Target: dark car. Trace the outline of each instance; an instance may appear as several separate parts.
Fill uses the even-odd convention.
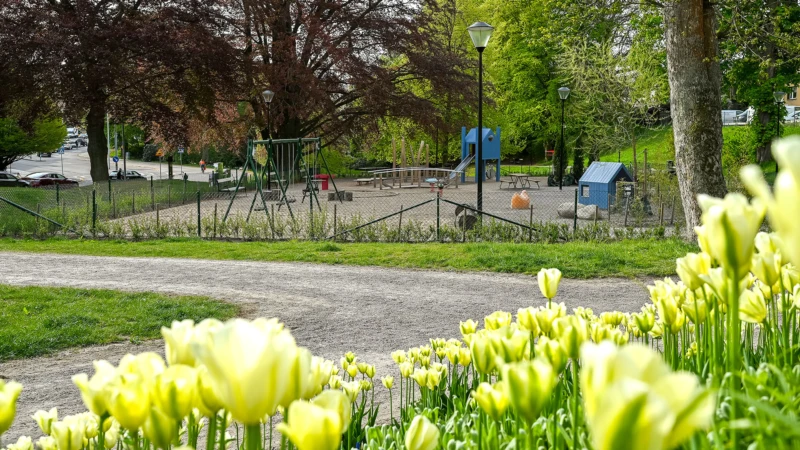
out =
[[[41,157],[50,157],[52,156],[52,152],[40,152],[36,154],[38,155],[36,156]]]
[[[28,175],[21,180],[28,182],[31,187],[40,187],[60,185],[66,187],[77,187],[80,183],[76,180],[67,178],[60,174],[54,173],[41,172]]]
[[[30,187],[30,184],[26,181],[20,179],[14,174],[7,172],[0,172],[0,187]]]
[[[109,172],[109,177],[113,180],[121,179],[119,177],[119,173],[125,173],[124,179],[130,180],[135,179],[145,179],[146,177],[136,171],[130,170],[129,169],[126,173],[121,170],[115,170]]]

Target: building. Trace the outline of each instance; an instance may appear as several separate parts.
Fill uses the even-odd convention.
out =
[[[624,164],[615,162],[593,162],[586,171],[579,181],[579,203],[582,205],[596,205],[602,209],[608,209],[616,197],[616,192],[617,182],[622,181],[634,181]]]

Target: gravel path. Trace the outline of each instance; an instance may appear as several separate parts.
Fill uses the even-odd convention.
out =
[[[171,294],[204,295],[241,304],[243,317],[278,317],[291,329],[299,344],[308,347],[314,354],[336,360],[346,351],[353,351],[363,360],[376,365],[378,375],[398,375],[389,355],[391,351],[423,344],[435,337],[459,337],[458,322],[470,318],[478,320],[498,309],[514,312],[519,308],[544,303],[534,277],[519,275],[445,272],[295,263],[272,263],[154,258],[134,258],[8,253],[0,252],[0,260],[14,263],[0,265],[0,283],[12,284],[114,289],[132,291],[152,291]],[[115,364],[127,352],[162,351],[162,341],[151,341],[140,345],[118,344],[70,350],[52,356],[0,363],[0,377],[17,380],[25,386],[19,402],[17,420],[6,436],[13,439],[22,434],[39,435],[30,417],[36,410],[58,407],[60,415],[83,411],[78,390],[73,387],[69,377],[82,371],[91,374],[91,361],[106,358]],[[592,307],[596,313],[609,310],[636,311],[649,297],[642,281],[623,279],[596,279],[592,280],[563,280],[557,299],[569,307],[582,306]],[[382,386],[377,391],[379,400],[389,400]],[[383,407],[381,416],[388,418],[388,410]]]

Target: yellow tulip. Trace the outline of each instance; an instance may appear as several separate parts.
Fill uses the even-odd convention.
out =
[[[108,362],[103,360],[93,362],[95,372],[90,380],[86,374],[79,374],[72,377],[73,382],[81,392],[81,396],[85,406],[96,415],[101,416],[105,414],[108,410],[108,386],[113,381],[117,374],[116,368]]]
[[[361,374],[365,374],[368,364],[367,364],[364,362],[358,362],[356,365],[358,370]]]
[[[762,252],[753,255],[752,260],[752,265],[751,269],[755,276],[762,282],[768,286],[772,286],[780,282],[781,268],[781,258],[780,254],[772,253]]]
[[[460,348],[459,351],[458,361],[461,366],[466,367],[470,365],[472,361],[470,349],[468,348]]]
[[[411,378],[421,387],[425,387],[427,385],[428,369],[422,368],[418,368],[411,374]]]
[[[511,327],[504,327],[491,333],[489,340],[490,344],[493,348],[496,357],[502,359],[505,363],[520,361],[526,353],[529,347],[530,333],[523,332]]]
[[[108,408],[111,415],[127,430],[137,430],[143,425],[149,414],[151,404],[149,394],[143,379],[140,375],[132,373],[124,373],[117,377],[109,386],[109,393]]]
[[[435,389],[440,384],[442,377],[442,372],[436,369],[432,369],[427,371],[426,375],[427,375],[425,382],[425,386],[430,390]]]
[[[151,398],[153,403],[162,413],[166,414],[176,421],[181,420],[190,413],[196,402],[197,388],[197,371],[192,367],[185,365],[177,364],[169,367],[161,374],[157,376],[151,392]]]
[[[288,422],[279,424],[277,429],[285,436],[300,450],[336,450],[340,445],[342,430],[342,423],[337,412],[303,400],[299,400],[292,403],[288,409]]]
[[[536,311],[535,316],[536,322],[541,334],[546,336],[550,334],[552,328],[552,324],[554,320],[558,317],[559,313],[555,310],[547,308],[543,308]]]
[[[58,444],[56,440],[51,436],[43,436],[38,439],[36,443],[36,447],[41,450],[58,450]]]
[[[706,301],[692,296],[693,301],[684,303],[682,306],[682,310],[691,321],[696,324],[703,323],[708,316],[708,307]]]
[[[736,193],[730,193],[723,199],[718,199],[702,194],[698,195],[698,201],[703,211],[701,219],[706,228],[710,255],[719,262],[721,266],[727,270],[733,270],[739,278],[744,277],[750,270],[752,256],[754,251],[754,239],[763,221],[765,213],[764,203],[757,200],[751,204],[744,195]]]
[[[536,355],[545,358],[550,364],[557,374],[558,373],[562,372],[566,366],[567,361],[569,357],[565,349],[558,340],[550,339],[542,336],[535,345],[535,351]]]
[[[404,351],[402,350],[398,350],[391,353],[391,356],[395,363],[398,364],[402,363],[406,361],[406,355]]]
[[[394,378],[395,377],[390,376],[386,376],[381,378],[382,383],[387,389],[391,390],[393,386]]]
[[[169,414],[163,411],[158,406],[153,406],[150,410],[148,417],[142,427],[144,436],[152,443],[155,448],[162,449],[169,449],[174,440],[177,438],[178,422]]]
[[[332,375],[329,380],[328,384],[331,389],[337,390],[341,388],[342,386],[342,379],[340,376],[336,375]]]
[[[577,307],[573,309],[574,315],[588,321],[594,320],[595,317],[592,308]]]
[[[656,381],[653,385],[653,391],[665,400],[676,419],[669,433],[665,448],[676,448],[686,441],[699,430],[705,430],[711,427],[715,409],[715,397],[711,391],[701,386],[696,375],[686,372],[677,372]]]
[[[417,415],[412,421],[405,433],[404,443],[407,450],[432,450],[437,449],[440,432],[437,426],[432,423],[425,417],[421,415]]]
[[[481,409],[488,415],[495,420],[499,420],[508,408],[510,399],[509,398],[507,383],[504,381],[499,381],[493,385],[485,382],[480,383],[476,390],[472,392],[472,395]]]
[[[27,436],[20,436],[17,441],[13,444],[9,444],[6,448],[6,450],[34,450],[33,443],[31,438]]]
[[[371,382],[372,381],[361,379],[363,380],[358,380],[358,382],[360,386],[360,390],[363,391],[368,391],[372,390],[373,386]]]
[[[535,317],[536,309],[537,308],[530,307],[518,309],[517,316],[517,323],[521,329],[529,332],[538,335],[540,331]]]
[[[222,402],[217,395],[213,388],[213,383],[206,367],[202,365],[197,368],[196,405],[205,417],[214,417],[218,411],[222,410],[224,406]]]
[[[376,371],[375,366],[373,365],[367,365],[364,374],[370,379],[374,378]]]
[[[355,378],[358,374],[358,369],[357,365],[349,365],[345,370],[351,378]]]
[[[707,253],[687,253],[686,256],[677,259],[676,264],[676,271],[681,280],[689,289],[693,291],[701,287],[705,283],[699,275],[706,275],[711,268],[711,258]]]
[[[576,316],[567,316],[569,317],[559,318],[554,321],[553,326],[554,332],[557,339],[566,352],[569,358],[576,359],[579,357],[580,346],[588,339],[588,325],[584,320]],[[621,318],[624,318],[624,315],[620,314]]]
[[[643,333],[647,333],[652,330],[655,325],[655,316],[652,312],[644,311],[640,313],[634,313],[632,316],[633,320],[636,325]]]
[[[16,412],[16,403],[22,389],[22,385],[12,381],[7,383],[0,379],[0,435],[6,432],[10,427],[13,422]]]
[[[600,320],[604,323],[613,327],[617,327],[621,324],[625,317],[624,313],[617,311],[612,311],[610,312],[603,312],[600,316]]]
[[[165,352],[167,361],[170,365],[179,364],[194,366],[195,362],[195,358],[191,349],[194,333],[194,321],[189,319],[181,321],[173,321],[171,327],[161,327],[161,333],[165,343]]]
[[[56,408],[53,408],[48,411],[38,410],[32,417],[42,431],[45,435],[49,435],[51,432],[51,424],[58,421],[58,414]]]
[[[399,367],[401,375],[404,378],[409,378],[413,372],[414,370],[414,365],[407,361],[400,364]]]
[[[251,322],[241,319],[232,319],[211,334],[211,338],[202,345],[193,342],[193,350],[198,361],[207,367],[212,386],[225,408],[238,421],[246,425],[258,424],[266,416],[273,416],[279,405],[287,406],[290,398],[297,398],[302,391],[298,384],[306,380],[310,364],[310,353],[299,348],[288,330],[276,322]]]
[[[742,321],[750,323],[762,323],[766,320],[767,314],[767,306],[764,298],[760,292],[756,292],[749,290],[742,291],[739,301],[739,317]]]
[[[484,318],[484,325],[487,330],[495,330],[509,325],[512,321],[512,317],[511,313],[503,311],[497,311]]]
[[[351,402],[356,402],[357,397],[361,390],[361,384],[357,381],[352,381],[350,382],[343,382],[341,383],[343,391],[348,397]]]
[[[460,329],[462,336],[470,335],[476,332],[477,328],[477,323],[471,319],[460,323]]]
[[[135,355],[127,354],[121,360],[117,370],[120,373],[138,374],[147,386],[149,388],[155,380],[155,377],[166,369],[166,364],[161,356],[152,352],[146,352]]]
[[[767,205],[770,222],[782,242],[781,248],[788,260],[796,264],[800,264],[800,221],[798,221],[798,207],[800,203],[800,140],[797,136],[777,140],[773,145],[773,154],[781,169],[776,178],[773,187],[774,195],[770,189],[763,177],[761,170],[758,166],[747,166],[741,170],[741,180],[752,194]]]
[[[795,266],[791,264],[787,264],[782,267],[781,272],[781,279],[783,288],[790,292],[794,291],[794,287],[800,284],[800,273]]]
[[[53,423],[51,428],[52,436],[56,441],[59,450],[81,450],[84,446],[83,442],[85,430],[83,425],[79,422],[75,420],[64,421]]]
[[[541,411],[548,401],[557,381],[557,376],[552,366],[545,359],[537,357],[533,360],[509,364],[502,367],[502,379],[507,383],[510,401],[513,408],[528,424],[532,424],[538,418]]]
[[[116,422],[105,432],[104,439],[104,447],[108,450],[115,448],[119,440],[120,436],[120,426],[118,422]]]
[[[477,334],[473,336],[470,345],[470,352],[472,361],[476,371],[483,375],[492,373],[496,368],[496,353],[491,343],[491,339],[484,334],[481,335]]]
[[[558,287],[562,277],[562,273],[557,268],[545,269],[543,268],[538,272],[537,277],[539,288],[544,297],[548,299],[552,299],[556,296]]]
[[[344,356],[345,360],[349,362],[350,363],[355,363],[357,359],[356,355],[352,352],[346,352]]]
[[[326,390],[311,400],[312,404],[322,407],[337,414],[338,414],[340,422],[340,434],[345,432],[350,425],[352,408],[351,403],[346,394],[341,391],[335,390]]]

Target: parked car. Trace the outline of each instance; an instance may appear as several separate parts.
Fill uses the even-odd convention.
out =
[[[136,171],[132,170],[128,170],[125,174],[124,180],[125,179],[129,180],[134,179],[146,179],[146,177]],[[119,179],[119,174],[123,170],[115,170],[109,172],[109,177],[113,180]]]
[[[39,157],[52,157],[52,152],[41,152],[37,153],[38,158]]]
[[[19,179],[15,174],[8,172],[0,171],[0,187],[30,187],[30,184],[26,181]]]
[[[60,174],[56,173],[40,172],[29,174],[21,180],[27,181],[31,187],[39,187],[60,185],[66,187],[77,187],[80,183],[76,180],[67,178]]]
[[[75,146],[78,147],[84,147],[88,146],[88,140],[83,138],[78,138],[75,142]]]

